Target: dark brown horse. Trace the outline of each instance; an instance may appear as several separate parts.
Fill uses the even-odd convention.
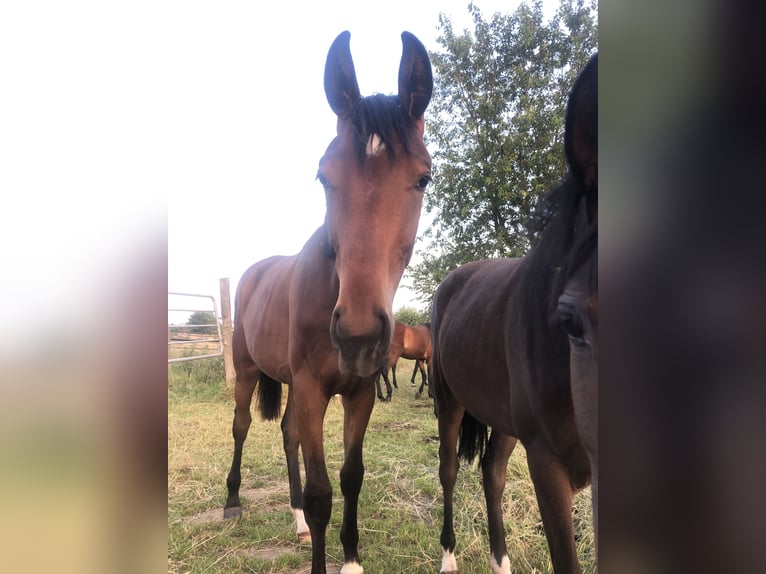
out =
[[[398,388],[396,381],[396,368],[399,357],[416,361],[411,380],[413,386],[416,375],[420,371],[422,379],[420,390],[417,395],[421,393],[426,382],[427,372],[424,366],[431,357],[432,351],[430,328],[430,323],[412,326],[396,321],[387,364],[382,370],[381,374],[386,386],[387,392],[386,398],[383,396],[380,384],[380,377],[376,377],[376,387],[378,399],[382,401],[391,401],[392,387],[387,374],[389,368],[392,373],[393,388]]]
[[[510,574],[501,507],[508,459],[518,439],[524,444],[555,572],[559,574],[580,572],[573,531],[572,502],[574,492],[590,483],[591,473],[590,447],[580,436],[595,439],[595,406],[590,391],[595,388],[592,355],[587,360],[576,384],[570,374],[570,346],[563,325],[569,328],[573,347],[586,337],[583,330],[572,329],[565,313],[572,297],[579,307],[588,298],[574,292],[584,282],[578,271],[563,273],[581,242],[591,234],[595,251],[597,200],[597,59],[595,55],[578,77],[570,93],[565,124],[565,150],[570,170],[561,184],[546,197],[541,207],[548,220],[537,245],[524,258],[476,261],[454,270],[439,286],[434,297],[432,317],[433,343],[432,382],[439,427],[440,478],[444,497],[444,521],[440,539],[443,550],[442,572],[457,572],[453,518],[453,493],[460,458],[470,462],[478,455],[481,463],[488,516],[492,573]]]
[[[598,274],[597,225],[594,225],[572,250],[571,256],[561,271],[565,286],[559,298],[554,320],[564,329],[569,339],[570,355],[570,382],[575,419],[582,444],[589,458],[591,466],[592,495],[595,538],[598,545]]]
[[[340,535],[344,550],[343,574],[362,573],[358,552],[357,507],[364,471],[361,447],[375,399],[374,378],[387,360],[393,330],[392,301],[399,282],[412,253],[424,191],[431,180],[431,160],[423,142],[424,114],[432,92],[431,65],[425,48],[411,33],[402,33],[403,49],[396,95],[361,97],[349,48],[349,32],[339,34],[328,52],[324,85],[329,104],[337,116],[337,132],[320,161],[317,178],[326,190],[326,220],[295,257],[271,257],[252,266],[243,276],[237,289],[233,344],[236,371],[233,462],[227,481],[228,493],[224,517],[240,515],[241,452],[251,422],[250,403],[256,387],[262,416],[273,420],[280,415],[282,384],[291,386],[282,426],[291,487],[291,505],[298,511],[302,506],[312,541],[312,574],[326,573],[325,534],[331,513],[332,491],[323,451],[323,420],[330,397],[341,394],[344,408],[344,461],[339,475],[345,506]],[[301,499],[297,455],[300,444],[307,477]]]

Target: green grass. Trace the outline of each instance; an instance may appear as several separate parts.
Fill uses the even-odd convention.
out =
[[[177,574],[253,572],[276,574],[310,571],[310,544],[299,545],[290,511],[285,461],[278,422],[263,422],[255,412],[244,451],[242,470],[242,518],[223,522],[222,510],[226,495],[225,483],[233,447],[231,432],[234,392],[225,388],[222,363],[215,359],[176,364],[169,366],[168,449],[168,573]],[[442,513],[441,490],[438,478],[438,434],[430,398],[414,399],[415,391],[406,379],[394,390],[392,403],[376,403],[366,437],[364,452],[366,471],[359,504],[360,556],[366,573],[437,573],[441,562],[439,539]],[[506,537],[514,573],[551,572],[550,558],[522,446],[515,449],[508,466],[504,506]],[[455,493],[456,556],[462,574],[489,572],[489,555],[485,505],[479,468],[461,466]],[[327,570],[342,564],[343,554],[339,538],[342,504],[338,475],[342,461],[342,406],[332,400],[325,419],[325,449],[333,490],[333,511],[327,535]],[[575,529],[584,572],[595,572],[589,489],[575,497]],[[402,360],[401,374],[411,373],[412,364]]]

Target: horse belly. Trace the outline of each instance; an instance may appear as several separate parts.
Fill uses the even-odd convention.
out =
[[[445,340],[440,340],[439,358],[440,370],[446,384],[455,396],[472,415],[483,423],[515,437],[512,418],[510,380],[505,357],[502,333],[483,332],[486,336],[468,336],[465,330],[450,332],[450,329],[444,329]]]
[[[248,278],[247,289],[238,294],[239,313],[238,318],[241,322],[248,353],[259,370],[276,380],[287,384],[292,383],[288,360],[289,312],[287,295],[291,268],[290,263],[292,258],[272,258],[276,261],[266,260],[262,269],[256,264],[253,269],[253,277]],[[242,284],[247,279],[243,276]]]

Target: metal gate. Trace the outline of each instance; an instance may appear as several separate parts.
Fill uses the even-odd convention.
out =
[[[174,292],[168,291],[168,363],[201,359],[222,356],[224,351],[224,346],[218,308],[215,298],[210,295],[205,295]],[[197,312],[210,313],[214,322],[201,324],[189,324],[188,317]],[[186,315],[187,321],[183,323],[179,322]]]

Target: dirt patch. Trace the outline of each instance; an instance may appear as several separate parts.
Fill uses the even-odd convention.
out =
[[[394,421],[388,422],[378,423],[370,426],[375,430],[383,430],[391,432],[396,432],[403,431],[414,430],[418,428],[415,424],[408,422],[401,422]]]
[[[427,402],[421,402],[415,403],[409,408],[420,409],[425,409],[423,408],[433,409],[433,404],[432,400]]]
[[[244,488],[240,490],[240,497],[245,498],[252,502],[257,502],[276,494],[280,494],[289,492],[289,485],[285,483],[283,484],[274,484],[258,488]]]
[[[221,507],[207,510],[186,518],[185,522],[191,525],[195,525],[212,522],[220,522],[223,518],[223,508]]]
[[[342,566],[340,565],[333,565],[327,564],[326,570],[327,574],[340,574]],[[295,574],[311,574],[311,565],[309,562],[308,564],[295,571]]]
[[[250,503],[255,503],[276,494],[287,492],[290,487],[286,484],[274,484],[259,488],[246,488],[240,490],[240,498],[247,499],[246,506]],[[195,525],[212,522],[219,522],[223,520],[223,506],[209,509],[188,517],[184,519],[184,522],[191,525]],[[279,509],[273,506],[267,509],[267,511]]]
[[[269,547],[264,547],[249,549],[243,553],[253,557],[266,560],[270,560],[275,559],[283,555],[295,552],[294,547],[276,546]]]

